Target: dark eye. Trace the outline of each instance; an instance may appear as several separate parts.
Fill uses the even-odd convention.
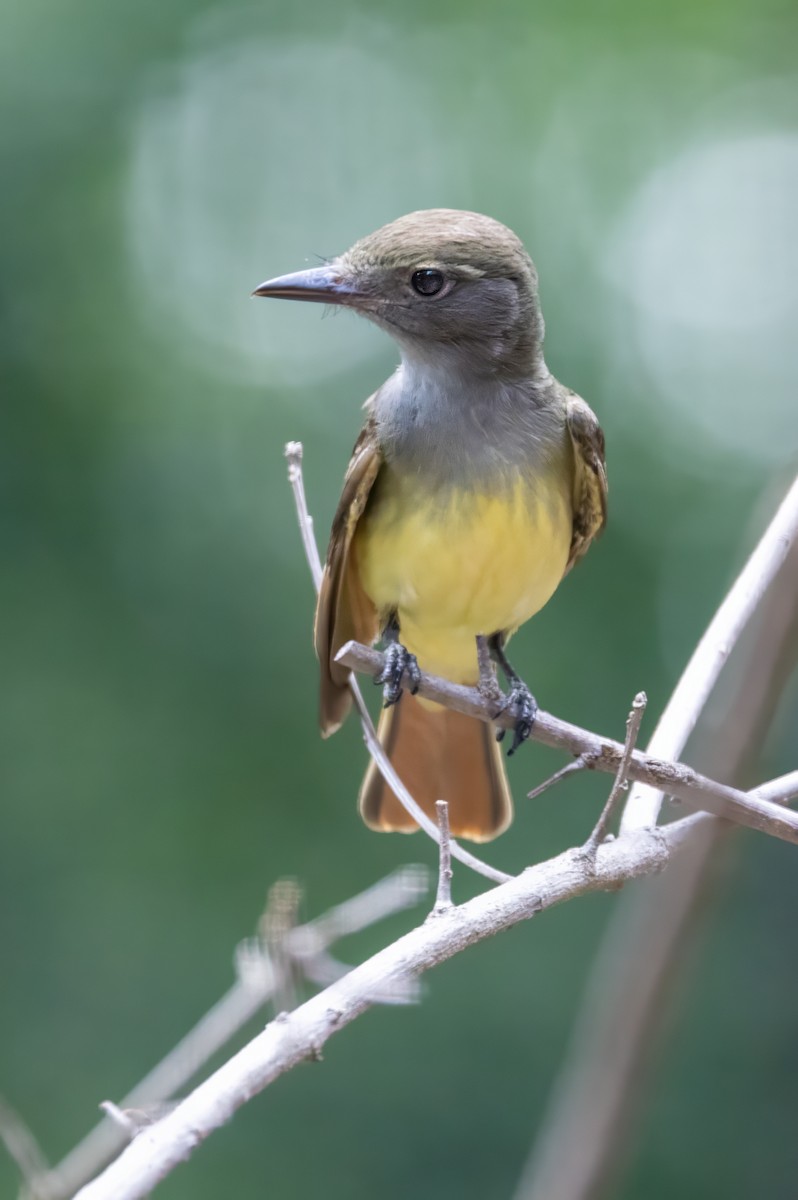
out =
[[[445,282],[443,273],[435,269],[428,268],[415,271],[411,278],[411,285],[418,294],[425,296],[433,296],[440,292]]]

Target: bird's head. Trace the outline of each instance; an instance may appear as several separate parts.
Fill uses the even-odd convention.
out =
[[[254,295],[321,302],[353,308],[390,332],[406,357],[434,362],[465,358],[470,368],[521,375],[533,370],[540,355],[543,332],[534,265],[518,237],[502,224],[481,214],[436,208],[408,214],[358,241],[352,248],[328,264],[267,281],[255,289]]]

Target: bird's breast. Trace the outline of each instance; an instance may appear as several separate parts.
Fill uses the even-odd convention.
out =
[[[498,490],[482,491],[466,487],[432,491],[419,478],[384,468],[356,534],[354,552],[364,589],[382,615],[398,612],[402,640],[427,669],[466,682],[475,674],[474,635],[514,629],[546,604],[565,572],[572,534],[570,472],[562,462],[531,481],[520,473]]]

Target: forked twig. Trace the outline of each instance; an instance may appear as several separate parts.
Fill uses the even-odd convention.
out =
[[[572,762],[568,763],[550,776],[540,784],[527,793],[527,799],[532,800],[537,798],[568,776],[592,768],[595,764],[598,755],[594,752],[585,752],[577,755]]]
[[[582,850],[590,860],[594,862],[597,849],[607,834],[610,822],[627,786],[628,774],[640,727],[647,703],[647,698],[645,692],[639,692],[635,697],[626,724],[626,734],[623,752],[609,796],[594,828]]]
[[[261,938],[242,941],[235,953],[236,981],[223,997],[144,1079],[115,1106],[125,1114],[132,1112],[162,1115],[163,1103],[178,1093],[211,1057],[272,1000],[281,985],[276,965],[265,952]],[[318,918],[285,933],[284,951],[312,983],[317,972],[321,975],[329,947],[339,939],[365,929],[394,914],[416,905],[429,888],[429,876],[425,866],[405,866],[331,909]],[[66,1200],[121,1149],[130,1136],[108,1115],[54,1167],[47,1169],[42,1158],[35,1172],[35,1186],[30,1193],[38,1200]],[[414,999],[413,986],[407,980],[375,995],[374,1003],[396,1003]],[[3,1133],[2,1108],[0,1104],[0,1138]]]

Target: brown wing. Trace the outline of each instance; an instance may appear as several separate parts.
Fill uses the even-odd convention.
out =
[[[314,630],[314,644],[320,664],[320,724],[323,736],[327,737],[339,728],[351,706],[351,697],[347,687],[348,669],[335,665],[333,660],[340,647],[351,639],[370,644],[379,633],[376,610],[362,588],[351,550],[354,533],[382,464],[382,460],[373,425],[369,419],[357,439],[347,471],[339,504],[333,521],[325,566],[317,603]]]
[[[572,539],[567,569],[571,568],[586,552],[593,538],[602,532],[607,520],[607,479],[605,463],[605,442],[603,433],[595,415],[585,401],[574,393],[569,393],[566,399],[566,420],[574,452],[573,525]]]

